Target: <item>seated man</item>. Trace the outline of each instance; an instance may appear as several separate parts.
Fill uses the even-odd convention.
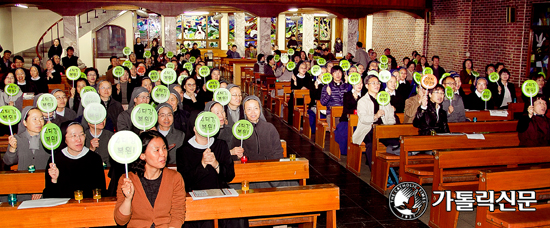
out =
[[[494,106],[493,97],[488,101],[486,102],[481,99],[481,96],[484,90],[487,89],[488,81],[486,78],[482,77],[478,77],[476,81],[475,82],[475,86],[476,90],[468,95],[467,94],[465,105],[466,109],[473,110],[489,110],[494,109]]]
[[[426,90],[420,85],[418,85],[417,90],[417,95],[409,98],[405,101],[404,119],[403,123],[412,123],[416,115],[417,110],[421,103],[422,97],[424,97]]]
[[[455,93],[453,97],[451,105],[450,106],[449,101],[450,100],[445,97],[443,102],[442,103],[443,111],[444,109],[447,113],[447,121],[450,122],[465,122],[466,120],[465,111],[463,102],[462,98],[458,93],[458,89],[459,89],[456,85],[455,78],[451,77],[446,77],[443,82],[443,86],[445,87],[449,86],[453,88],[453,92]],[[458,78],[461,76],[457,76]]]
[[[237,51],[237,46],[235,45],[233,45],[230,51],[229,49],[226,54],[227,54],[227,58],[241,58],[240,54]]]

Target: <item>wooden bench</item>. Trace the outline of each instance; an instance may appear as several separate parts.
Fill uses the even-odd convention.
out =
[[[66,88],[65,89],[65,84],[48,84],[49,93],[51,93],[53,90],[58,89],[59,89],[65,92]]]
[[[373,137],[372,150],[373,154],[372,158],[371,181],[371,185],[381,193],[385,192],[390,167],[395,167],[399,166],[399,156],[392,154],[386,153],[386,147],[380,141],[380,139],[385,139],[398,138],[403,135],[418,135],[418,129],[411,124],[400,124],[398,125],[373,125]],[[450,132],[461,132],[465,133],[480,132],[508,132],[515,131],[517,126],[517,121],[496,121],[492,122],[471,122],[449,123]],[[361,159],[362,153],[365,149],[358,145],[351,143],[351,137],[358,121],[357,115],[349,115],[347,168],[354,173],[359,175],[361,166]]]
[[[400,157],[399,182],[406,182],[412,181],[422,185],[428,183],[432,183],[433,179],[433,160],[434,156],[425,154],[420,154],[413,156],[409,156],[409,152],[451,149],[486,148],[509,147],[517,147],[519,144],[518,132],[506,132],[504,133],[496,133],[484,134],[484,140],[474,139],[470,139],[465,135],[435,136],[401,136],[400,145]]]
[[[329,133],[330,137],[329,146],[329,155],[338,161],[340,160],[341,156],[339,145],[335,140],[335,131],[337,126],[336,121],[336,119],[341,117],[343,110],[343,106],[334,106],[330,108],[331,110],[331,124],[332,122]]]
[[[284,113],[287,109],[284,108],[287,107],[288,107],[288,103],[287,103],[290,96],[291,91],[292,93],[291,86],[289,85],[283,85],[282,87],[283,91],[283,95],[282,96],[278,96],[274,98],[275,102],[275,106],[274,111],[276,116],[280,118],[284,118]]]
[[[284,85],[290,86],[290,82],[280,82],[276,81],[274,84],[274,88],[270,88],[270,89],[267,94],[267,103],[266,107],[269,111],[273,113],[275,112],[274,101],[277,99],[279,90],[283,90],[283,86],[286,86]],[[280,111],[280,106],[279,109]]]
[[[185,221],[214,220],[214,226],[218,227],[218,219],[239,218],[282,215],[317,212],[326,212],[326,227],[336,228],[336,210],[340,209],[339,188],[333,184],[257,189],[244,193],[238,190],[240,196],[223,198],[200,200],[194,200],[187,195]],[[91,199],[84,199],[79,203],[71,199],[67,204],[54,207],[18,210],[17,207],[12,207],[7,204],[0,204],[0,213],[3,217],[2,225],[8,227],[87,227],[110,226],[116,225],[113,217],[116,201],[116,197],[104,197],[98,201]],[[284,224],[290,223],[292,218],[297,216],[284,216],[275,219],[283,219]],[[307,220],[307,217],[317,216],[317,214],[302,216],[301,220]],[[261,221],[253,219],[252,226],[256,225]],[[312,228],[317,224],[310,223]]]
[[[548,156],[549,147],[512,147],[510,148],[461,150],[443,151],[435,150],[433,190],[443,191],[448,190],[453,192],[458,190],[465,191],[477,191],[479,186],[478,177],[480,170],[491,169],[513,168],[522,165],[529,165],[541,163],[550,163],[550,156]],[[446,203],[444,199],[439,205],[431,208],[429,225],[432,227],[456,227],[458,216],[454,202],[451,206],[451,211],[446,211]],[[507,182],[513,182],[506,179]],[[436,200],[435,195],[433,200]]]
[[[516,191],[537,189],[537,196],[542,191],[548,191],[550,188],[550,168],[545,168],[541,169],[525,169],[509,171],[481,171],[480,174],[478,191],[486,191],[490,190],[495,192],[516,190]],[[545,203],[543,204],[531,204],[529,208],[535,208],[537,211],[519,212],[521,211],[509,212],[503,212],[495,207],[495,211],[490,212],[488,207],[478,207],[476,214],[476,224],[480,227],[546,227],[550,226],[550,204]]]
[[[315,146],[323,150],[325,142],[326,132],[328,129],[328,123],[326,117],[325,119],[321,119],[321,110],[327,110],[327,107],[322,105],[320,101],[318,99],[316,102],[316,119],[315,124],[316,122],[315,142]]]
[[[301,129],[302,117],[307,113],[308,107],[308,105],[311,101],[309,94],[309,90],[294,90],[293,93],[294,97],[293,95],[294,100],[293,101],[295,105],[294,104],[293,117],[292,115],[293,120],[293,124],[292,129],[299,134]],[[299,99],[303,100],[303,105],[296,105],[298,100]]]
[[[498,121],[509,120],[513,120],[514,114],[509,111],[508,110],[508,114],[506,117],[498,116],[492,116],[490,115],[490,111],[485,110],[477,111],[471,110],[473,111],[467,111],[465,112],[466,118],[467,118],[473,121],[474,117],[478,120],[476,121]]]
[[[268,97],[270,97],[270,91],[274,89],[275,87],[276,77],[272,75],[262,75],[261,78],[262,83],[260,83],[260,92],[259,97],[262,102],[262,107],[266,108],[267,107],[271,112],[271,105],[267,106]]]
[[[298,158],[294,161],[289,161],[279,162],[278,160],[256,161],[251,161],[245,164],[238,162],[234,163],[235,173],[235,177],[231,183],[241,183],[243,179],[252,182],[276,181],[293,180],[298,180],[301,185],[305,185],[306,181],[309,177],[309,161],[304,158]],[[45,187],[45,170],[37,170],[34,174],[27,171],[4,171],[0,172],[0,183],[4,183],[0,187],[0,195],[15,194],[24,194],[41,193]],[[109,185],[110,178],[107,176],[109,169],[105,169],[106,184]],[[172,165],[167,168],[176,170],[176,166]]]

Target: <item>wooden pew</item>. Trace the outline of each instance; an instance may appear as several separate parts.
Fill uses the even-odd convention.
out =
[[[258,182],[282,180],[298,180],[304,186],[309,176],[309,161],[304,158],[298,158],[294,161],[288,161],[280,162],[276,160],[258,161],[251,161],[245,164],[239,162],[235,162],[235,177],[231,183],[241,183],[243,179],[252,182]],[[45,187],[45,170],[39,170],[34,173],[30,173],[26,171],[6,171],[0,172],[0,183],[4,183],[0,187],[0,195],[15,194],[24,194],[41,193]],[[107,187],[110,180],[107,175],[109,170],[106,168],[105,173]],[[172,165],[167,168],[173,169],[177,168]]]
[[[327,110],[327,107],[322,105],[320,101],[318,99],[316,102],[316,110],[317,108],[316,115],[316,119],[315,124],[316,122],[315,142],[315,146],[316,146],[322,150],[324,149],[325,140],[327,128],[328,128],[328,124],[326,119],[321,119],[321,110]]]
[[[479,186],[478,190],[482,191],[486,191],[490,190],[496,193],[500,191],[520,190],[530,190],[537,189],[537,194],[542,191],[548,191],[550,188],[550,168],[544,168],[542,169],[525,169],[509,171],[480,171]],[[550,226],[550,204],[540,204],[536,205],[531,204],[530,208],[536,208],[536,211],[522,212],[502,212],[495,207],[495,212],[490,212],[488,207],[478,207],[476,214],[476,224],[480,227],[546,227]]]
[[[311,128],[310,124],[309,119],[310,118],[308,113],[306,109],[306,112],[304,112],[304,116],[302,118],[302,125],[303,127],[301,135],[302,136],[309,140],[311,140]]]
[[[453,192],[458,190],[465,191],[477,191],[479,186],[478,177],[480,170],[491,169],[513,168],[522,165],[529,165],[543,163],[550,163],[550,156],[548,156],[549,147],[511,147],[509,148],[461,150],[443,151],[435,150],[433,190],[443,191],[448,190]],[[456,227],[458,216],[454,202],[451,206],[451,211],[446,211],[446,203],[445,200],[440,204],[430,209],[430,227]],[[461,182],[457,181],[461,177]]]
[[[260,92],[259,97],[262,102],[262,107],[266,108],[267,104],[268,97],[270,97],[270,91],[275,88],[276,77],[272,75],[262,75],[261,78],[262,83],[260,85]],[[271,105],[270,104],[268,108],[269,110],[271,109]]]
[[[223,198],[200,200],[195,201],[188,195],[186,201],[186,208],[185,221],[215,220],[215,227],[218,227],[217,219],[239,218],[304,213],[323,211],[327,213],[327,227],[336,228],[336,210],[340,209],[339,188],[333,184],[259,189],[254,189],[244,194],[238,189],[240,196]],[[104,197],[98,201],[91,199],[84,199],[79,203],[72,199],[67,204],[54,207],[38,208],[19,210],[6,204],[0,204],[0,213],[3,218],[2,225],[8,227],[85,227],[112,226],[116,225],[113,217],[116,201],[116,197]],[[254,226],[254,221],[251,221],[251,226]],[[293,216],[286,216],[287,220]]]
[[[277,109],[280,113],[281,108],[276,106],[276,100],[282,98],[283,98],[284,95],[279,96],[278,93],[279,90],[284,90],[283,87],[284,86],[289,86],[290,88],[290,82],[282,82],[276,81],[274,85],[274,88],[269,91],[268,96],[268,102],[267,106],[270,111],[274,114],[278,116]]]
[[[475,111],[471,110],[473,111],[466,111],[465,113],[467,118],[473,121],[474,117],[477,118],[477,121],[496,121],[509,120],[513,120],[513,112],[512,114],[509,110],[507,117],[496,116],[492,116],[490,115],[490,111],[482,110],[484,111]]]
[[[308,105],[311,101],[309,94],[309,90],[295,90],[293,91],[294,97],[293,95],[294,100],[293,101],[295,105],[294,104],[293,117],[292,115],[293,120],[293,124],[292,129],[299,134],[300,132],[301,125],[302,121],[302,117],[304,116],[308,109]],[[303,100],[303,105],[296,105],[299,98]]]
[[[472,139],[468,139],[466,135],[436,136],[400,136],[400,158],[399,181],[404,182],[412,181],[421,184],[432,183],[433,179],[433,155],[421,154],[413,156],[408,156],[409,152],[418,151],[425,151],[451,149],[485,148],[512,147],[519,145],[518,132],[506,132],[504,133],[496,133],[484,134],[485,140]]]
[[[246,69],[245,72],[245,78],[243,80],[241,88],[242,88],[243,93],[247,94],[248,95],[250,94],[249,87],[250,83],[252,83],[253,76],[254,74],[252,69]]]
[[[277,96],[275,99],[275,106],[274,111],[276,116],[280,118],[283,118],[284,114],[281,113],[286,111],[284,110],[288,110],[284,108],[285,106],[288,107],[288,103],[287,103],[290,96],[291,91],[292,93],[291,86],[289,85],[283,85],[282,87],[283,91],[283,95],[281,96]]]
[[[336,121],[336,119],[341,117],[343,110],[343,106],[334,106],[330,108],[331,110],[331,124],[332,122],[329,133],[330,132],[329,156],[333,157],[334,158],[338,161],[340,160],[340,156],[341,154],[340,150],[339,145],[335,140],[335,131],[337,126]]]
[[[401,124],[397,125],[373,125],[373,141],[372,145],[373,157],[371,175],[371,185],[380,192],[384,192],[387,188],[387,180],[389,173],[389,168],[399,166],[399,156],[386,153],[386,148],[380,141],[380,139],[398,138],[403,135],[418,135],[418,129],[410,124]],[[450,132],[462,132],[466,133],[479,132],[506,132],[515,131],[517,126],[517,121],[498,121],[494,122],[471,122],[449,123]],[[360,172],[362,153],[365,149],[358,145],[351,143],[351,137],[358,121],[357,115],[349,115],[348,136],[348,145],[347,168],[358,176]]]

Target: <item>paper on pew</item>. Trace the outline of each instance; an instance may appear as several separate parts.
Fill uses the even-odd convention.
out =
[[[490,112],[490,116],[492,116],[507,117],[508,115],[508,111],[506,110],[489,110]]]
[[[324,115],[328,114],[327,113],[327,111],[325,110],[320,110],[320,113]]]
[[[198,200],[215,198],[230,197],[236,197],[240,195],[233,189],[224,188],[222,189],[216,189],[198,190],[194,190],[188,194],[192,195],[193,200]]]
[[[41,208],[42,207],[52,207],[65,204],[71,199],[69,198],[47,198],[49,199],[29,200],[24,201],[19,205],[18,209]]]
[[[482,134],[466,134],[467,138],[470,139],[476,139],[485,140],[484,135]]]

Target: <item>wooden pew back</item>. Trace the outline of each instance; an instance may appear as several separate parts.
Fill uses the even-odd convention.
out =
[[[335,131],[337,126],[336,121],[336,119],[341,117],[343,112],[343,106],[333,106],[329,109],[331,109],[331,114],[330,119],[331,117],[331,122],[330,137],[329,151],[329,155],[337,160],[339,160],[341,154],[338,143],[336,143],[335,138]]]

